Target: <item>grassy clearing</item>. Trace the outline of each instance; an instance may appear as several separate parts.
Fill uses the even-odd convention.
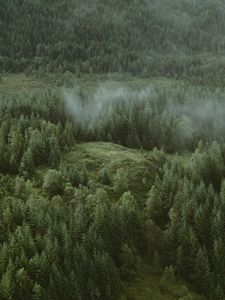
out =
[[[22,73],[17,74],[0,74],[0,93],[5,92],[30,91],[37,91],[50,86],[56,88],[58,84],[60,87],[63,84],[65,75],[61,74],[49,74],[45,73],[43,77],[36,78],[31,76],[29,77]],[[144,88],[155,84],[159,84],[167,87],[172,86],[178,82],[182,83],[183,81],[179,80],[169,79],[165,77],[148,78],[144,79],[132,78],[127,78],[123,79],[119,77],[118,78],[97,76],[77,78],[71,75],[71,78],[69,78],[70,83],[75,87],[78,85],[82,88],[87,89],[92,89],[99,85],[103,84],[108,83],[113,86],[113,85],[117,86],[121,84],[121,86],[127,85],[125,86],[132,88]],[[62,83],[59,85],[60,81]]]
[[[36,91],[40,90],[40,91],[48,85],[48,82],[44,82],[44,80],[36,79],[29,77],[28,77],[23,74],[5,74],[1,76],[1,73],[0,75],[0,93],[8,93],[22,91]]]
[[[98,176],[99,170],[104,166],[112,179],[118,169],[122,167],[127,171],[129,183],[129,188],[134,195],[141,201],[146,195],[150,186],[153,181],[158,170],[156,163],[153,159],[150,152],[144,152],[136,150],[132,150],[116,144],[103,142],[94,142],[90,143],[85,143],[76,145],[73,150],[67,153],[63,157],[63,163],[75,163],[79,168],[86,167],[90,177],[95,181]]]

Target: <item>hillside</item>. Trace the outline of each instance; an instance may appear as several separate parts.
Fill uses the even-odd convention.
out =
[[[225,42],[224,38],[225,22],[225,9],[223,0],[212,1],[160,0],[125,0],[108,1],[98,0],[92,1],[88,0],[50,1],[36,0],[32,1],[22,0],[1,0],[0,21],[1,30],[0,37],[0,72],[20,72],[26,70],[27,73],[44,72],[64,72],[69,71],[79,76],[83,74],[93,74],[124,73],[140,77],[156,76],[181,77],[199,81],[222,81],[224,76],[224,60]]]

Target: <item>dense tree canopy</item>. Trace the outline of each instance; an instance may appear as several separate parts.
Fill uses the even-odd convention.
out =
[[[163,294],[180,281],[188,283],[179,293],[173,294],[173,299],[200,299],[225,300],[225,93],[223,85],[225,73],[224,64],[225,42],[225,5],[223,0],[53,0],[0,0],[0,75],[0,126],[0,300],[119,300],[122,293],[128,294],[126,299],[136,299],[131,289],[127,292],[127,288],[140,274],[143,264],[149,265]],[[58,76],[59,82],[51,88],[13,92],[9,87],[5,93],[1,88],[5,84],[6,72],[24,72],[27,76],[38,75]],[[173,80],[142,80],[139,87],[134,79],[128,82],[83,82],[86,74],[95,78],[97,74],[117,78],[117,74],[140,77],[173,77]],[[145,299],[155,299],[150,287],[145,294]],[[194,298],[188,289],[194,289],[202,298]],[[92,144],[100,146],[96,151]],[[89,153],[84,145],[91,147]],[[211,86],[218,83],[217,88]]]
[[[199,114],[202,108],[201,103],[210,103],[211,89],[192,87],[188,85],[158,88],[156,84],[155,90],[151,89],[151,97],[144,92],[145,97],[135,100],[136,93],[119,94],[118,99],[114,97],[114,102],[102,103],[102,118],[81,118],[69,111],[65,100],[55,91],[49,89],[40,93],[23,93],[1,95],[0,109],[0,180],[1,184],[0,193],[0,239],[2,243],[0,247],[0,294],[2,299],[76,299],[117,299],[123,288],[123,282],[136,276],[141,257],[146,257],[162,276],[162,283],[181,277],[190,283],[200,293],[211,299],[223,299],[225,288],[223,279],[225,266],[224,251],[224,191],[225,153],[222,122],[223,116],[223,89],[218,89],[213,107],[220,125],[217,128],[207,114]],[[87,161],[79,164],[64,163],[64,155],[73,147],[80,142],[91,140],[117,142],[126,146],[152,150],[151,157],[153,164],[149,170],[145,169],[138,175],[128,173],[126,160],[113,171],[103,163],[97,168]],[[84,110],[89,110],[90,92],[81,91]],[[193,95],[201,100],[195,100],[198,118],[191,108]],[[91,178],[88,168],[94,167],[95,176]],[[179,155],[167,156],[168,152],[179,151]],[[176,105],[169,106],[171,97]],[[188,157],[182,155],[184,150],[189,152]],[[93,90],[92,99],[97,98]],[[174,112],[173,107],[181,109]],[[90,113],[94,114],[93,105]],[[191,130],[195,123],[195,131]],[[135,189],[141,190],[138,194]],[[181,93],[185,99],[180,98]]]
[[[0,6],[0,70],[15,72],[26,70],[30,72],[34,70],[59,71],[70,71],[78,75],[84,73],[111,73],[120,72],[141,76],[157,75],[202,77],[212,79],[221,79],[224,74],[223,67],[223,53],[225,49],[225,8],[222,0],[213,1],[159,0],[114,1],[94,0],[70,0],[64,1],[60,0],[50,1],[36,0],[32,1],[22,0],[2,0]],[[211,56],[216,52],[217,56]]]

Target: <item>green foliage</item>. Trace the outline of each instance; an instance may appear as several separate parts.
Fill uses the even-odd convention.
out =
[[[173,267],[171,266],[167,267],[166,267],[163,273],[162,280],[168,281],[171,282],[175,282],[175,271]]]
[[[49,163],[52,168],[57,168],[59,166],[61,159],[61,153],[60,148],[59,146],[56,138],[52,138],[50,141],[50,150],[49,159]]]
[[[119,168],[114,176],[113,180],[114,186],[114,190],[119,193],[122,193],[128,190],[128,175],[125,169],[123,168]]]
[[[211,146],[202,149],[202,146],[199,146],[196,150],[191,159],[192,159],[193,167],[201,177],[206,184],[212,183],[216,189],[220,188],[221,181],[223,177],[225,171],[224,160],[222,151],[223,151],[221,146],[217,142],[213,142]]]
[[[69,87],[71,83],[71,73],[78,75],[85,73],[105,74],[110,73],[127,73],[137,76],[155,76],[160,75],[177,77],[178,76],[219,80],[223,78],[224,74],[223,63],[224,65],[223,53],[225,49],[225,43],[223,37],[225,26],[224,21],[225,11],[222,0],[213,3],[209,0],[197,2],[176,1],[172,3],[163,1],[111,1],[93,1],[87,0],[65,1],[57,0],[53,2],[40,0],[32,2],[23,1],[3,0],[1,4],[1,26],[3,34],[0,49],[0,71],[20,72],[26,70],[27,75],[35,73],[37,77],[42,78],[46,71],[51,72],[58,71],[64,74],[63,82]],[[219,55],[212,58],[210,54],[215,52]],[[136,133],[131,131],[131,135]]]
[[[34,173],[34,164],[32,152],[28,149],[23,155],[22,159],[21,160],[19,169],[19,173],[26,178],[27,178],[33,175]]]
[[[103,184],[104,185],[109,185],[111,184],[111,180],[109,175],[105,167],[102,167],[99,172],[98,178],[99,182]]]
[[[45,175],[43,184],[43,188],[47,193],[49,196],[53,196],[59,194],[61,194],[63,190],[63,178],[61,172],[54,170],[48,170],[48,171]]]
[[[74,187],[78,187],[81,183],[81,177],[80,173],[76,166],[72,165],[67,165],[62,168],[62,170],[63,176],[65,180],[66,181],[71,183]]]
[[[225,291],[225,179],[224,88],[213,89],[206,86],[192,86],[186,81],[158,83],[147,81],[148,87],[142,89],[130,81],[129,88],[122,88],[120,82],[114,89],[97,87],[94,83],[90,89],[86,82],[77,86],[81,115],[73,103],[69,108],[67,104],[67,92],[74,84],[74,77],[84,74],[125,73],[141,77],[160,75],[183,79],[188,78],[195,82],[223,82],[225,13],[222,1],[152,1],[83,1],[3,0],[0,5],[1,40],[0,47],[0,71],[25,72],[43,79],[46,72],[59,71],[59,81],[67,87],[63,98],[57,88],[34,92],[0,93],[0,299],[26,300],[59,299],[83,300],[90,299],[118,300],[124,286],[141,274],[140,269],[144,259],[154,267],[143,293],[143,299],[164,299],[165,294],[172,299],[195,299],[186,287],[177,283],[180,277],[197,291],[210,299],[223,300]],[[128,297],[136,297],[135,291],[131,291]],[[99,141],[99,143],[79,143],[84,141]],[[5,83],[5,74],[0,85]]]
[[[35,179],[27,180],[19,176],[15,177],[5,176],[0,177],[2,186],[2,200],[0,204],[0,214],[2,222],[0,229],[0,237],[4,242],[0,248],[0,294],[3,299],[15,298],[20,299],[118,299],[122,289],[122,281],[132,280],[139,276],[143,257],[147,257],[154,267],[154,276],[159,276],[157,285],[145,290],[145,297],[153,297],[161,299],[167,295],[192,299],[192,294],[178,286],[176,291],[177,279],[180,275],[187,280],[201,293],[215,295],[219,300],[223,292],[224,261],[223,254],[224,243],[223,239],[224,225],[220,211],[224,205],[224,181],[220,184],[221,190],[217,193],[210,183],[204,184],[192,161],[179,161],[182,165],[178,164],[178,156],[167,160],[161,169],[162,159],[153,150],[152,159],[159,164],[158,175],[152,183],[151,192],[143,198],[136,197],[131,191],[115,192],[111,187],[102,185],[99,189],[97,174],[102,168],[103,161],[92,170],[85,160],[79,162],[80,158],[70,163],[62,161],[59,171],[46,168],[40,170],[44,178],[43,189],[36,186]],[[126,165],[126,169],[118,169],[117,180],[133,177]],[[146,155],[120,147],[129,155]],[[91,177],[94,183],[85,185],[79,183],[86,183]],[[76,147],[76,154],[80,157],[79,147]],[[44,189],[49,198],[45,197]],[[85,162],[87,167],[83,168]],[[132,295],[136,295],[135,290]]]

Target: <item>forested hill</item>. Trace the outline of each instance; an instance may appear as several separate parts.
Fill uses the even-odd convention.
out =
[[[58,71],[69,71],[78,75],[84,73],[127,73],[132,75],[145,76],[155,75],[205,77],[220,80],[223,75],[223,61],[222,54],[225,49],[225,4],[223,0],[172,0],[53,0],[1,0],[0,5],[0,71],[19,72],[27,70],[27,72],[40,69],[51,72]]]

